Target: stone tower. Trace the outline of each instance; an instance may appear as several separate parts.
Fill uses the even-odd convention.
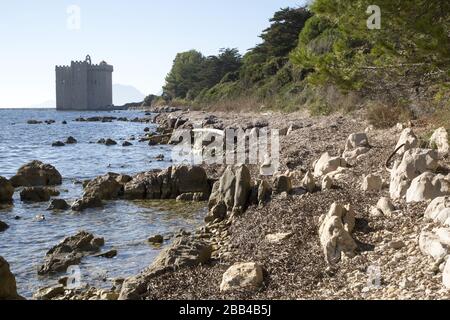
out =
[[[104,61],[97,65],[92,64],[89,54],[84,61],[72,61],[70,66],[56,66],[56,106],[57,110],[104,110],[113,107],[112,94],[112,78],[113,66],[109,65]]]

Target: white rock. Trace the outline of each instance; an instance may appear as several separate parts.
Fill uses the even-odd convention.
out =
[[[436,230],[435,229],[435,234],[438,236],[439,240],[441,243],[442,244],[448,248],[450,248],[450,229],[448,228],[440,228]]]
[[[376,208],[380,210],[385,216],[390,216],[395,209],[395,208],[389,198],[385,197],[382,197],[378,202]]]
[[[365,130],[365,133],[368,133],[373,131],[374,129],[375,131],[375,127],[373,125],[369,125]]]
[[[360,156],[370,151],[370,147],[366,133],[354,133],[349,136],[346,142],[345,146],[345,150],[343,154],[343,158],[348,162],[356,160]]]
[[[416,136],[411,128],[407,128],[403,130],[401,134],[398,142],[395,149],[399,148],[402,144],[406,145],[402,147],[398,152],[399,155],[403,155],[405,152],[418,146],[418,141],[417,136]]]
[[[321,185],[321,189],[322,191],[329,190],[332,188],[334,183],[332,178],[328,175],[327,175],[323,177]]]
[[[376,207],[372,206],[370,209],[369,213],[371,217],[378,218],[380,218],[384,216],[384,214],[381,210]]]
[[[232,290],[255,290],[259,288],[262,284],[263,280],[263,272],[261,266],[255,263],[237,263],[228,269],[223,275],[222,282],[220,286],[220,291],[224,292]]]
[[[370,174],[366,176],[365,176],[363,180],[362,186],[362,190],[366,192],[376,191],[380,191],[382,189],[383,185],[383,180],[381,176],[376,174]]]
[[[405,125],[401,123],[397,123],[395,127],[397,129],[395,130],[402,131],[407,127]]]
[[[265,239],[267,242],[274,243],[279,243],[289,238],[292,234],[293,233],[278,233],[274,234],[270,234],[266,235]]]
[[[430,139],[430,143],[435,145],[438,149],[438,152],[441,157],[444,157],[448,155],[450,150],[448,133],[446,129],[442,127],[441,127],[434,132]]]
[[[369,147],[368,137],[367,137],[366,133],[354,133],[349,136],[346,142],[345,149],[346,150],[352,150],[361,147]]]
[[[307,191],[311,193],[315,191],[316,186],[315,182],[314,177],[310,171],[308,171],[305,176],[301,182],[302,187],[306,189]]]
[[[352,162],[360,159],[371,150],[367,147],[360,147],[350,151],[345,151],[344,150],[343,157],[346,161],[347,162]]]
[[[449,194],[444,175],[436,175],[430,172],[425,172],[413,180],[410,187],[408,189],[406,195],[406,199],[407,203],[426,201],[427,200],[432,200],[439,197],[444,196]]]
[[[436,151],[428,149],[412,149],[405,152],[401,161],[396,161],[392,170],[391,169],[390,190],[391,199],[399,199],[405,196],[408,189],[413,179],[414,179],[423,173],[436,170],[438,166],[438,155]]]
[[[351,257],[352,257],[357,246],[351,235],[355,225],[355,215],[350,206],[343,206],[334,202],[327,214],[321,216],[319,220],[320,227],[319,228],[320,242],[322,246],[327,264],[334,265],[340,261],[343,253]]]
[[[315,163],[314,168],[314,175],[317,179],[317,177],[321,177],[331,172],[335,171],[340,167],[346,167],[347,165],[346,161],[342,158],[340,157],[332,157],[328,152],[323,154],[319,160]]]
[[[444,225],[450,226],[450,199],[449,195],[444,197],[440,197],[433,200],[429,205],[425,212],[425,217],[434,221],[439,222]]]
[[[349,170],[348,168],[340,167],[338,169],[325,175],[324,177],[328,177],[332,179],[334,183],[334,181],[338,181],[343,179],[349,175]]]
[[[441,242],[439,237],[435,233],[427,231],[423,231],[420,235],[419,240],[419,247],[422,253],[426,255],[430,256],[434,258],[434,260],[439,261],[443,259],[448,253],[447,249]]]
[[[443,285],[448,289],[450,289],[450,259],[448,259],[445,265],[443,272]]]

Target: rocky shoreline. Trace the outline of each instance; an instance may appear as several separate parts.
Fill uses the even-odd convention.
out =
[[[180,140],[172,133],[178,129],[209,128],[220,130],[240,128],[257,132],[262,128],[278,129],[280,133],[281,153],[279,173],[272,177],[261,176],[261,167],[257,165],[233,165],[174,166],[166,170],[142,173],[132,177],[109,173],[86,183],[83,196],[71,206],[74,211],[81,211],[115,199],[176,199],[180,201],[208,201],[209,214],[205,219],[205,225],[191,234],[181,232],[147,269],[133,277],[118,280],[111,290],[99,290],[94,288],[68,289],[63,278],[57,286],[43,289],[36,293],[35,299],[312,299],[450,299],[450,293],[450,213],[450,181],[448,155],[448,137],[445,129],[430,128],[418,121],[383,130],[377,130],[365,123],[357,113],[353,117],[336,115],[312,118],[301,113],[283,114],[243,114],[211,113],[170,109],[161,111],[151,120],[160,126],[156,133],[147,133],[140,139],[150,144],[177,144]],[[10,203],[15,187],[23,186],[31,196],[23,198],[49,200],[47,194],[60,178],[52,166],[37,162],[21,168],[16,176],[10,180],[0,178],[0,202]],[[84,255],[98,254],[101,245],[93,235],[81,234],[66,239],[50,251],[46,259],[47,266],[76,264]],[[424,138],[431,129],[435,132],[429,141]]]

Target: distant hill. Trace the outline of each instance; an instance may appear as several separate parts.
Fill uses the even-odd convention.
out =
[[[136,102],[140,102],[144,100],[145,96],[144,94],[134,87],[129,85],[115,84],[113,86],[113,101],[114,105],[119,106],[129,103]]]

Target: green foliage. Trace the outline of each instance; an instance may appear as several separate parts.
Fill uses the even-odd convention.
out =
[[[293,63],[304,68],[310,68],[314,70],[309,79],[311,83],[320,84],[333,83],[345,90],[363,90],[367,92],[379,92],[385,95],[392,94],[395,98],[417,85],[425,87],[430,83],[449,82],[450,72],[450,2],[439,0],[382,0],[375,2],[381,9],[381,30],[369,30],[367,26],[367,9],[373,2],[369,0],[315,0],[311,6],[314,17],[308,21],[299,38],[299,45],[290,56]]]
[[[259,35],[262,41],[242,57],[236,49],[221,49],[218,55],[206,57],[194,50],[178,54],[166,79],[163,96],[158,98],[147,97],[153,103],[188,104],[198,107],[233,105],[227,109],[234,110],[242,103],[244,109],[266,107],[290,111],[306,106],[313,115],[325,115],[335,111],[350,112],[360,107],[366,106],[369,120],[378,126],[389,126],[410,115],[406,107],[412,105],[424,110],[448,110],[450,79],[450,0],[379,0],[375,3],[370,0],[314,0],[308,8],[285,8],[278,10],[270,20],[270,26]],[[367,21],[370,15],[367,10],[373,3],[381,8],[381,30],[368,30]],[[363,96],[365,101],[377,101],[372,104],[362,103]]]
[[[194,50],[177,54],[170,72],[166,78],[166,83],[163,89],[165,95],[171,99],[178,98],[192,100],[196,98],[203,90],[208,89],[221,82],[222,78],[226,76],[232,79],[232,74],[236,72],[241,66],[241,57],[237,49],[221,49],[219,55],[215,56],[205,57],[199,52]]]
[[[269,19],[271,23],[270,27],[263,31],[260,37],[263,39],[263,42],[252,50],[253,53],[262,55],[266,57],[266,62],[268,58],[277,57],[286,57],[297,45],[298,39],[298,35],[304,26],[306,21],[311,17],[311,13],[305,8],[291,8],[284,8],[274,14],[273,18]]]
[[[284,8],[274,14],[274,17],[270,20],[271,24],[260,36],[263,40],[263,42],[250,51],[244,56],[242,68],[240,74],[241,80],[246,87],[250,87],[257,83],[275,75],[289,60],[289,54],[293,49],[297,47],[299,33],[304,27],[311,14],[306,8]]]
[[[200,81],[201,80],[199,76],[203,65],[206,59],[200,52],[193,50],[186,52],[178,53],[174,61],[172,69],[166,78],[166,85],[162,88],[165,94],[173,98],[179,97],[180,98],[186,98],[190,95],[194,95],[201,90]]]
[[[217,56],[204,57],[200,52],[193,50],[178,54],[174,61],[172,69],[166,78],[166,84],[163,89],[164,95],[169,99],[186,99],[196,105],[205,105],[227,100],[244,101],[240,96],[254,96],[249,104],[247,100],[246,105],[256,105],[256,101],[270,100],[275,101],[277,95],[285,95],[291,91],[287,88],[295,87],[291,82],[303,79],[303,74],[300,69],[293,66],[289,61],[289,53],[298,45],[298,35],[312,14],[305,8],[284,8],[274,14],[269,27],[261,33],[262,42],[242,57],[236,49],[221,49]]]
[[[158,96],[151,94],[147,96],[146,96],[143,103],[144,106],[152,106],[154,102],[155,102],[158,97]]]

